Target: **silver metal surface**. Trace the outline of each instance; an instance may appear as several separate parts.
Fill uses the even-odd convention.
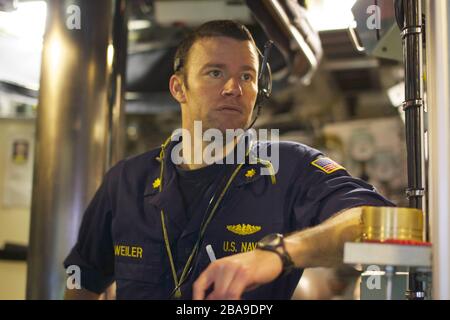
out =
[[[386,300],[392,300],[393,292],[393,277],[395,274],[395,267],[393,266],[386,266],[385,269],[385,275],[387,279],[386,292]]]
[[[410,27],[403,29],[403,31],[401,33],[402,38],[406,37],[406,36],[415,34],[419,34],[423,31],[422,30],[421,26],[417,26],[419,27]]]
[[[110,84],[109,107],[111,111],[110,116],[111,125],[110,144],[110,148],[108,165],[114,165],[124,157],[125,131],[125,92],[126,70],[127,55],[128,33],[127,27],[128,21],[127,9],[129,5],[129,1],[123,0],[113,0],[115,6],[113,18],[112,33],[112,42],[108,48],[113,48],[113,53],[108,61],[108,65],[110,68]]]
[[[424,196],[425,192],[423,189],[417,190],[412,190],[408,189],[407,191],[406,189],[406,193],[407,197],[420,197]]]
[[[75,242],[83,212],[96,190],[108,165],[109,156],[110,126],[119,122],[120,110],[114,107],[122,97],[117,94],[111,94],[110,85],[114,82],[119,93],[122,89],[122,83],[116,80],[125,77],[118,72],[114,77],[114,56],[111,52],[114,44],[113,20],[114,14],[124,14],[117,10],[120,0],[48,0],[47,26],[44,39],[37,121],[37,137],[34,174],[28,261],[27,299],[59,299],[63,296],[67,275],[63,267],[63,260],[67,255]],[[68,27],[66,23],[69,19],[69,6],[78,6],[81,17],[80,29]],[[116,116],[112,118],[112,110],[116,110]]]
[[[361,43],[358,37],[354,28],[350,26],[349,28],[348,26],[348,32],[352,41],[352,43],[355,49],[360,52],[364,52],[366,50],[364,46]]]
[[[426,1],[426,14],[427,46],[426,54],[427,66],[427,90],[429,117],[429,167],[431,238],[433,245],[433,299],[450,299],[450,202],[450,106],[450,58],[449,51],[450,23],[449,19],[450,13],[450,2],[443,0]]]
[[[407,108],[414,107],[422,107],[423,105],[423,101],[420,99],[416,99],[418,100],[414,100],[404,101],[403,104],[403,108],[404,112]]]
[[[358,265],[396,266],[419,267],[431,267],[431,255],[432,249],[428,246],[416,246],[373,243],[352,243],[350,242],[345,244],[344,249],[344,263]]]

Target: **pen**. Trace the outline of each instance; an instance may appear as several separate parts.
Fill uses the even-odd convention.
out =
[[[206,247],[206,250],[210,260],[212,262],[216,260],[216,257],[211,245],[209,243]]]

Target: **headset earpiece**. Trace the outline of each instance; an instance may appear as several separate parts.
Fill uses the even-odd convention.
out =
[[[272,89],[272,78],[270,66],[268,62],[266,62],[266,65],[260,78],[258,81],[258,95],[257,100],[255,104],[255,108],[258,105],[262,104],[265,100],[270,98]]]
[[[260,114],[261,109],[264,101],[270,98],[272,90],[272,77],[271,70],[270,66],[268,62],[268,55],[270,51],[271,47],[273,43],[269,40],[265,45],[264,56],[258,48],[257,49],[258,53],[260,57],[261,61],[260,73],[258,77],[258,91],[257,98],[255,103],[254,112],[256,108],[256,116],[247,129],[251,128]]]
[[[272,79],[271,70],[270,66],[268,62],[268,58],[273,42],[270,40],[265,43],[264,48],[264,53],[263,55],[259,49],[257,49],[261,60],[260,74],[258,76],[258,95],[257,100],[255,106],[262,104],[264,100],[269,98],[271,94],[272,88]]]

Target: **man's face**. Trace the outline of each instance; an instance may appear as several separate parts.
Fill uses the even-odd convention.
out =
[[[249,125],[258,90],[257,84],[258,54],[251,41],[241,41],[226,37],[213,37],[201,39],[195,42],[188,53],[186,72],[187,89],[184,84],[185,96],[185,101],[182,105],[183,120],[192,123],[201,120],[203,129],[216,128],[223,132],[227,129],[245,128]]]

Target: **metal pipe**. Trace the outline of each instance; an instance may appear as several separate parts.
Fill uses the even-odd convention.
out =
[[[385,266],[386,286],[386,300],[392,300],[393,292],[393,278],[395,275],[395,267],[393,266]]]
[[[264,0],[263,2],[266,7],[272,15],[276,18],[279,23],[280,27],[292,38],[299,49],[301,49],[312,69],[316,69],[319,61],[316,55],[306,41],[305,38],[297,28],[291,23],[290,19],[283,8],[282,4],[277,0]],[[290,46],[294,46],[293,42]]]
[[[112,42],[113,53],[112,57],[110,83],[110,93],[109,100],[111,112],[110,123],[111,132],[110,137],[108,166],[113,165],[124,157],[125,119],[125,89],[128,33],[127,23],[128,25],[128,17],[127,13],[129,1],[123,0],[115,0],[115,7],[113,19]]]
[[[408,187],[407,194],[409,201],[410,207],[425,210],[424,205],[425,196],[424,191],[424,151],[423,110],[422,49],[422,17],[420,0],[404,0],[405,25],[402,31],[404,53],[405,87],[405,100],[404,104],[407,146],[408,170]]]
[[[422,55],[422,16],[420,0],[403,0],[404,24],[402,30],[403,47],[405,78],[405,101],[403,105],[405,113],[405,124],[406,130],[408,187],[406,192],[409,200],[409,207],[421,209],[426,213],[425,202],[425,195],[424,178],[425,174],[424,159],[423,102]],[[420,281],[416,281],[415,270],[410,268],[407,292],[408,299],[422,299],[425,294]],[[428,239],[428,232],[425,230],[425,239]]]
[[[427,60],[427,94],[429,118],[429,159],[430,207],[432,251],[432,267],[433,299],[450,299],[450,231],[450,171],[449,167],[450,159],[450,59],[449,51],[450,47],[450,6],[447,0],[436,0],[434,1],[426,1],[426,19],[427,41],[426,52]]]
[[[63,260],[75,242],[84,209],[96,190],[108,165],[108,146],[110,130],[112,105],[111,92],[109,88],[114,57],[108,58],[109,47],[114,49],[112,21],[115,14],[124,14],[114,4],[123,0],[47,0],[47,23],[43,49],[37,121],[37,139],[33,183],[27,283],[27,299],[62,299],[67,276],[62,266]],[[70,21],[80,18],[79,28]]]

